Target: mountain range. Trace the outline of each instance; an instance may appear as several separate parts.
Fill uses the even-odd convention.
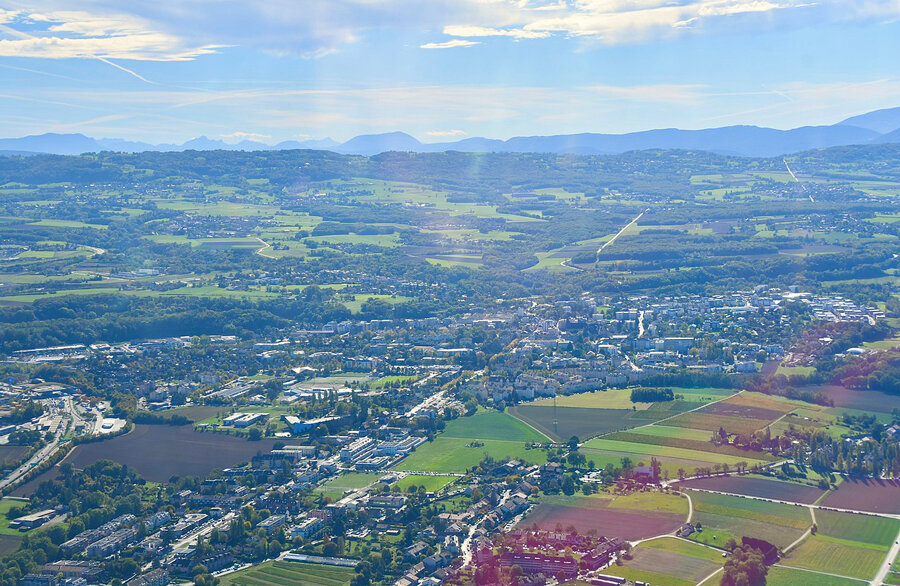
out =
[[[622,134],[604,134],[588,133],[565,135],[518,137],[502,140],[474,137],[453,142],[423,143],[406,133],[398,132],[357,136],[341,144],[330,139],[282,142],[273,145],[247,140],[232,144],[202,136],[180,144],[154,144],[116,139],[98,139],[79,134],[60,134],[50,133],[16,138],[0,139],[0,155],[45,153],[66,155],[103,151],[139,152],[146,151],[219,150],[268,150],[313,149],[368,156],[388,151],[431,152],[453,151],[470,152],[544,152],[562,154],[616,154],[633,150],[664,149],[684,149],[709,151],[721,154],[761,157],[778,156],[811,149],[862,144],[900,142],[900,107],[875,111],[848,118],[831,126],[809,126],[783,130],[753,126],[731,126],[698,130],[660,129]]]

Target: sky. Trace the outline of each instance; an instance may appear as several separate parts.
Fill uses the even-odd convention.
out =
[[[743,124],[783,128],[834,123],[856,114],[900,104],[900,0],[130,0],[0,0],[0,137],[13,137],[53,132],[176,144],[201,135],[230,142],[248,139],[268,143],[329,137],[341,142],[359,134],[404,131],[427,143],[477,136],[495,138],[587,132],[620,133],[657,128],[703,128]]]

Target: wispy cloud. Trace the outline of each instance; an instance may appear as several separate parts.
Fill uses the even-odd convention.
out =
[[[450,130],[434,130],[426,132],[426,135],[433,138],[460,138],[468,135],[468,133],[462,130],[456,129]]]
[[[537,31],[512,28],[510,29],[500,29],[480,26],[466,25],[451,25],[444,27],[444,34],[457,37],[511,37],[519,39],[536,39],[549,37],[551,33],[546,31]]]
[[[420,45],[420,48],[425,49],[446,49],[475,46],[480,44],[480,42],[468,40],[456,39],[444,42],[431,42]]]
[[[261,142],[271,138],[271,135],[253,132],[236,131],[231,133],[218,135],[220,136],[218,137],[227,142],[238,142],[246,140]]]
[[[0,31],[10,38],[0,39],[0,57],[22,57],[52,59],[90,58],[99,59],[144,81],[149,81],[132,70],[109,61],[113,59],[167,61],[187,61],[213,52],[222,45],[193,45],[176,36],[153,30],[152,25],[133,16],[120,14],[103,16],[83,11],[54,11],[46,12],[6,11],[0,13]]]

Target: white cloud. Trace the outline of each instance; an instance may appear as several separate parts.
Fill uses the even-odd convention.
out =
[[[427,136],[435,138],[458,138],[463,137],[468,135],[468,133],[462,130],[456,129],[450,130],[434,130],[426,132]]]
[[[463,37],[490,37],[495,36],[519,38],[520,39],[536,39],[549,37],[551,33],[544,31],[530,31],[522,29],[499,29],[487,27],[464,25],[451,25],[444,27],[444,33],[450,36]]]
[[[420,45],[420,48],[425,49],[445,49],[476,46],[480,44],[480,42],[467,40],[455,39],[454,40],[443,42],[431,42]]]
[[[261,142],[271,138],[271,135],[252,132],[236,131],[228,134],[220,134],[218,137],[227,142],[231,142],[235,143],[247,140]]]
[[[212,45],[195,45],[183,42],[179,37],[153,30],[150,25],[133,16],[121,14],[102,16],[80,11],[18,12],[0,12],[0,31],[13,38],[0,39],[0,57],[24,57],[54,59],[87,58],[172,61],[184,61],[214,52],[220,46]],[[127,69],[121,68],[134,76],[138,75]],[[20,30],[26,24],[28,32]]]

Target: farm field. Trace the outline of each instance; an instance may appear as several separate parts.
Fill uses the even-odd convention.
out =
[[[770,461],[775,459],[772,455],[762,452],[743,450],[732,445],[715,445],[710,440],[711,432],[684,428],[685,433],[693,435],[706,434],[705,439],[688,439],[683,437],[661,436],[641,433],[646,430],[653,430],[653,425],[632,431],[615,433],[604,436],[605,439],[637,444],[681,449],[732,457],[736,460],[743,460],[749,458],[756,460]]]
[[[891,514],[900,514],[900,481],[884,479],[879,480],[844,478],[838,488],[826,497],[822,502],[824,506]]]
[[[865,582],[860,580],[845,578],[818,573],[814,573],[803,570],[793,569],[780,566],[770,566],[766,579],[767,586],[806,586],[812,582],[817,586],[862,586]]]
[[[574,407],[559,407],[555,409],[551,406],[524,404],[509,408],[510,414],[524,421],[556,441],[565,441],[574,436],[583,439],[619,430],[641,424],[631,422],[629,418],[632,412],[628,410],[601,409]],[[553,423],[554,419],[558,422],[555,427]]]
[[[220,586],[291,586],[295,585],[306,586],[347,586],[355,572],[350,568],[281,561],[271,561],[237,572],[220,577]]]
[[[641,443],[602,438],[594,438],[586,443],[583,449],[587,455],[593,453],[607,451],[632,454],[634,456],[644,457],[648,462],[651,455],[661,459],[670,458],[703,462],[713,464],[733,464],[738,461],[744,461],[751,464],[764,462],[757,459],[745,457],[738,457],[711,452]]]
[[[897,537],[900,527],[900,521],[882,517],[822,510],[816,510],[816,516],[818,527],[818,534],[844,540],[873,545],[887,550]]]
[[[686,519],[686,502],[679,497],[655,493],[654,496],[620,502],[602,495],[587,497],[546,496],[522,521],[522,527],[538,526],[543,529],[554,530],[559,526],[563,528],[574,527],[580,532],[586,532],[592,529],[610,537],[617,536],[627,540],[641,539],[669,533],[678,528]]]
[[[749,476],[717,476],[719,477],[699,478],[682,481],[677,483],[678,488],[696,488],[731,493],[735,494],[809,504],[813,503],[825,493],[821,489],[815,487],[794,483]]]
[[[717,553],[718,561],[688,555],[641,545],[633,552],[631,560],[627,560],[621,569],[633,571],[635,579],[644,574],[660,574],[659,578],[650,583],[655,584],[696,584],[715,571],[721,566],[721,556]],[[608,573],[615,575],[618,568],[613,566]],[[701,549],[707,549],[701,546],[695,546]]]
[[[480,412],[468,417],[461,417],[448,422],[442,434],[443,437],[449,437],[473,439],[490,439],[507,441],[536,442],[547,441],[547,438],[521,421],[506,413],[491,410]]]
[[[0,445],[0,466],[11,466],[19,462],[25,456],[30,447],[26,446]]]
[[[104,441],[85,444],[75,447],[65,461],[70,462],[77,468],[83,468],[101,459],[108,459],[129,466],[145,479],[152,481],[168,481],[172,476],[207,475],[213,470],[237,465],[248,461],[259,452],[272,449],[275,440],[263,440],[252,442],[224,434],[196,432],[192,426],[144,425],[137,424],[131,433]]]
[[[798,547],[791,551],[790,555],[781,562],[783,566],[816,570],[854,578],[871,579],[879,568],[887,552],[875,547],[856,544],[820,535],[810,537]]]
[[[630,400],[631,389],[608,389],[608,390],[557,396],[556,403],[558,407],[572,407],[606,409],[647,409],[652,403],[639,402],[635,403]],[[539,406],[553,406],[554,399],[543,398],[528,404]]]
[[[539,449],[527,449],[523,441],[480,440],[440,436],[433,441],[423,444],[393,468],[400,471],[445,472],[454,473],[463,473],[480,463],[486,454],[498,460],[505,458],[521,459],[531,464],[546,464],[546,451]]]
[[[805,530],[811,526],[812,520],[807,508],[729,496],[691,491],[690,495],[694,504],[694,516],[692,520],[702,524],[703,530],[690,535],[690,539],[702,543],[722,547],[728,538],[733,538],[739,542],[745,536],[763,539],[783,548],[801,536]]]

